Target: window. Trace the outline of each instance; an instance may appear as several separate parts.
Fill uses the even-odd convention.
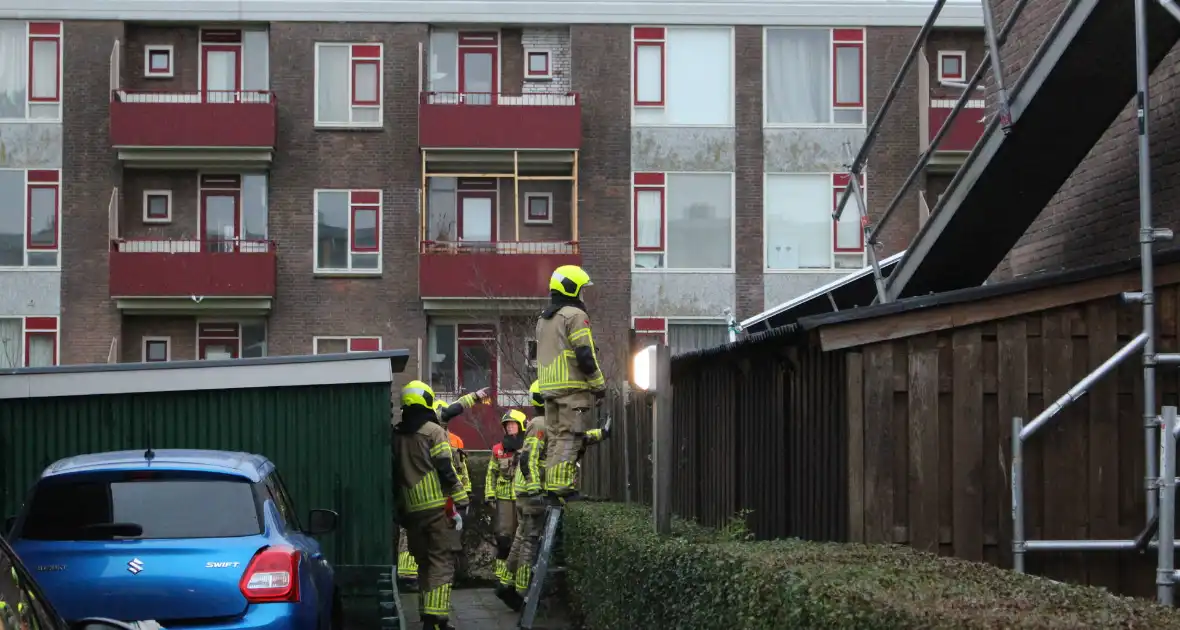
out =
[[[766,268],[771,270],[828,269],[861,269],[864,264],[864,250],[862,220],[863,212],[854,196],[850,198],[839,221],[833,221],[831,214],[848,184],[847,173],[825,174],[770,174],[766,176],[764,204],[766,256]],[[867,197],[867,190],[862,179],[862,193]]]
[[[315,195],[315,272],[331,273],[379,274],[381,269],[381,224],[382,192],[378,190],[316,190]]]
[[[159,539],[240,537],[260,534],[262,528],[251,485],[246,479],[210,478],[197,479],[183,473],[154,473],[131,471],[120,480],[109,481],[75,475],[41,482],[35,489],[20,534],[22,538],[34,540],[85,540],[122,538]],[[101,524],[133,523],[143,528],[140,536],[103,535]]]
[[[772,125],[863,125],[865,112],[864,29],[767,28],[765,32],[764,99],[766,122]]]
[[[61,119],[61,42],[62,26],[60,22],[32,22],[0,20],[0,78],[0,120],[44,120],[55,121]]]
[[[963,51],[938,51],[939,81],[963,82],[965,79],[966,53]]]
[[[680,28],[634,27],[633,35],[633,123],[640,125],[732,125],[734,100],[733,45],[733,30],[728,27],[686,27]]]
[[[715,347],[729,342],[727,323],[722,321],[712,320],[682,319],[655,317],[635,317],[633,323],[640,347],[656,343],[667,343],[673,355]]]
[[[43,367],[50,367],[58,364],[58,317],[13,317],[0,319],[0,368]]]
[[[170,348],[171,344],[170,337],[143,337],[143,343],[142,362],[167,362],[171,360]]]
[[[317,43],[315,75],[316,87],[315,110],[315,125],[321,127],[382,127],[382,44],[339,44]]]
[[[633,229],[634,264],[637,269],[728,270],[733,268],[733,175],[729,173],[635,173],[633,192]]]
[[[525,54],[526,63],[525,70],[525,80],[547,80],[552,78],[551,51],[543,49],[526,49]]]
[[[552,193],[526,193],[525,198],[526,209],[525,224],[546,225],[552,224],[553,220],[552,209]]]
[[[221,360],[243,358],[257,358],[267,356],[266,320],[244,320],[240,322],[199,322],[197,326],[197,359],[202,360]]]
[[[167,223],[171,222],[171,191],[161,190],[145,190],[143,197],[143,223]]]
[[[428,349],[430,364],[431,386],[438,392],[454,393],[475,391],[484,387],[498,388],[498,361],[497,326],[493,324],[443,324],[435,323],[430,325],[428,332]]]
[[[28,171],[0,169],[0,267],[57,267],[59,263],[60,170],[32,170]]]
[[[145,47],[144,58],[145,56],[145,78],[171,78],[174,76],[173,61],[173,46],[169,45],[150,45]]]
[[[313,354],[319,355],[324,354],[336,354],[381,351],[381,337],[314,337],[313,342]]]

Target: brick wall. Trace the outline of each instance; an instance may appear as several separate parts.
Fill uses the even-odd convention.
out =
[[[523,88],[526,94],[536,93],[565,94],[571,91],[571,73],[572,61],[570,43],[570,33],[568,28],[523,28],[521,42],[524,49],[544,49],[550,51],[550,60],[552,79],[547,81],[525,81]]]
[[[195,26],[157,26],[130,23],[126,25],[126,37],[123,48],[125,70],[122,76],[123,87],[134,90],[173,91],[195,91],[200,89],[200,57],[199,28]],[[145,47],[150,45],[171,45],[173,49],[173,78],[145,78]]]
[[[199,217],[198,176],[196,171],[182,170],[149,170],[127,169],[123,175],[123,186],[121,190],[120,223],[120,235],[124,238],[179,239],[200,237]],[[171,221],[167,223],[144,223],[144,194],[146,190],[171,192]]]
[[[120,362],[140,362],[143,358],[143,342],[145,337],[169,337],[171,361],[197,360],[197,317],[174,316],[146,317],[131,316],[123,318],[120,357]]]
[[[109,58],[115,41],[125,39],[122,22],[90,21],[67,21],[64,26],[63,50],[63,145],[61,346],[59,352],[61,364],[107,362],[111,340],[120,333],[119,317],[109,296],[108,255],[109,246],[106,204],[114,187],[121,186],[122,170],[109,143]]]
[[[735,117],[735,208],[736,316],[740,318],[761,312],[764,308],[763,271],[764,267],[763,224],[764,141],[763,134],[763,28],[756,26],[737,26],[735,30],[735,84],[736,88]]]
[[[600,359],[614,376],[624,376],[628,352],[626,332],[630,325],[631,272],[630,267],[630,141],[630,27],[624,26],[575,25],[570,30],[571,48],[577,52],[572,65],[572,90],[587,95],[582,104],[584,136],[580,162],[580,239],[584,265],[596,285],[587,291],[587,303],[601,350]]]

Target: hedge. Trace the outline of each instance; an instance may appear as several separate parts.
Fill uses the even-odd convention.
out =
[[[1102,589],[1063,584],[986,565],[933,555],[898,546],[824,543],[789,540],[757,542],[675,520],[672,537],[660,537],[654,534],[650,511],[644,507],[585,502],[572,504],[563,525],[569,597],[586,630],[626,628],[766,629],[789,628],[870,630],[908,628],[951,629],[976,628],[1180,628],[1180,612],[1140,599],[1115,596]]]

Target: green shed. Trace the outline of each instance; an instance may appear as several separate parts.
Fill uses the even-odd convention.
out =
[[[341,515],[337,530],[323,539],[325,554],[338,568],[348,596],[375,595],[379,573],[389,571],[396,555],[390,443],[391,386],[394,374],[403,371],[410,355],[406,350],[377,352],[214,361],[91,365],[0,370],[0,504],[3,517],[17,513],[28,489],[47,465],[61,458],[86,453],[145,448],[191,448],[242,451],[264,455],[277,464],[301,513],[314,508],[334,509]]]

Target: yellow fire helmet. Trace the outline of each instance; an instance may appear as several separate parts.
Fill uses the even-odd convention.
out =
[[[415,379],[403,387],[401,395],[401,403],[402,407],[407,407],[420,406],[432,410],[434,409],[434,394],[432,388],[424,382]]]
[[[551,277],[549,285],[550,290],[572,298],[578,298],[583,288],[587,286],[594,286],[588,274],[581,267],[574,265],[563,265],[555,270]]]
[[[520,432],[523,433],[525,430],[527,419],[521,411],[513,409],[504,414],[501,419],[501,424],[506,427],[508,423],[515,422],[518,426]]]

